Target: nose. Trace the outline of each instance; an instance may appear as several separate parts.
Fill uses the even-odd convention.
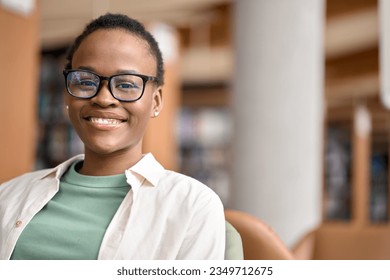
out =
[[[118,100],[114,98],[110,91],[109,86],[107,81],[102,81],[102,82],[99,89],[97,93],[91,100],[92,103],[97,105],[101,107],[108,107],[117,106],[119,102]]]

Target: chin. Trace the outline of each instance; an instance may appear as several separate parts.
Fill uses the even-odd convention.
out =
[[[95,145],[85,145],[85,149],[91,154],[93,154],[101,156],[108,156],[112,155],[113,156],[121,154],[128,153],[132,148],[132,146],[126,145],[110,144],[107,142],[103,142],[105,143],[100,143],[99,145],[93,144]]]
[[[114,154],[123,149],[115,145],[111,145],[106,142],[98,145],[94,144],[90,145],[85,145],[85,148],[86,152],[87,152],[99,155],[107,155]]]

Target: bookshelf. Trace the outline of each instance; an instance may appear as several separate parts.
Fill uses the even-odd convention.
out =
[[[369,114],[370,128],[367,134],[363,135],[357,131],[355,111],[358,103],[337,108],[329,109],[325,128],[326,132],[324,152],[324,222],[337,222],[360,223],[364,225],[384,225],[389,224],[389,186],[389,163],[390,129],[388,125],[390,118],[390,112],[383,107],[376,96],[365,101],[366,107]]]
[[[71,125],[65,111],[64,94],[64,89],[62,71],[64,63],[63,57],[66,49],[55,50],[48,52],[44,52],[41,59],[38,98],[38,120],[39,136],[37,140],[35,169],[49,168],[57,165],[70,157],[83,152],[83,145],[81,141]]]
[[[352,141],[350,128],[348,125],[341,123],[334,122],[328,124],[326,136],[325,161],[325,191],[324,215],[326,220],[350,220],[352,215],[351,210],[351,205],[352,165]]]
[[[230,174],[232,126],[232,116],[229,101],[230,90],[227,84],[220,83],[208,84],[184,85],[182,91],[182,105],[179,112],[177,133],[179,153],[179,164],[181,172],[195,178],[209,186],[218,194],[225,205],[229,205],[230,193]]]
[[[371,162],[370,171],[371,175],[370,184],[370,216],[369,216],[371,223],[382,224],[389,221],[389,143],[388,133],[381,132],[377,132],[373,134],[371,146]]]

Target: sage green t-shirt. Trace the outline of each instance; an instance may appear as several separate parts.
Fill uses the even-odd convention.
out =
[[[130,188],[126,181],[125,174],[110,176],[87,176],[79,174],[75,169],[78,163],[74,163],[61,179],[59,191],[41,211],[37,213],[21,234],[13,253],[10,259],[52,259],[59,260],[67,259],[71,260],[92,259],[97,259],[100,247],[105,231],[114,215]]]

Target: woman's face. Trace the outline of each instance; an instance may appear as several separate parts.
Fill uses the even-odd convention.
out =
[[[155,113],[160,111],[162,106],[161,88],[150,81],[146,83],[145,90],[142,98],[134,102],[121,102],[115,99],[109,91],[107,81],[102,81],[101,87],[97,95],[90,99],[79,99],[66,94],[66,100],[70,120],[85,146],[86,155],[92,153],[96,155],[127,154],[134,156],[140,156],[142,152],[142,141],[148,121]],[[94,72],[102,76],[111,76],[116,74],[130,72],[152,76],[156,76],[156,60],[150,53],[148,43],[124,30],[115,29],[113,30],[98,30],[89,35],[80,45],[74,54],[72,62],[72,69],[86,69]]]

